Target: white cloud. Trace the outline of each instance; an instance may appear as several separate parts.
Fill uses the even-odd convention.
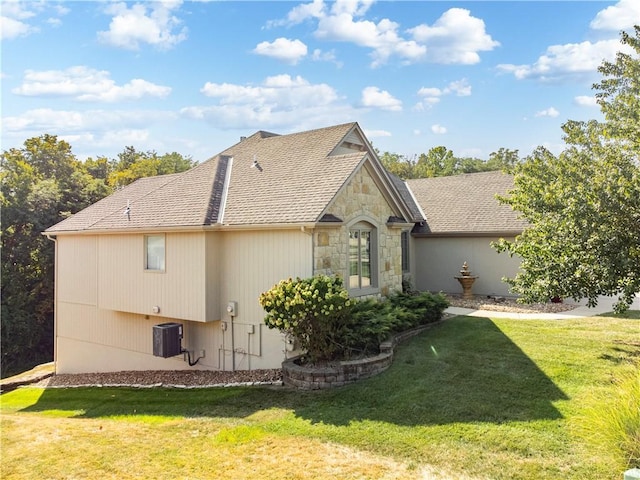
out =
[[[534,64],[517,65],[505,64],[498,65],[498,69],[504,72],[513,73],[517,79],[526,79],[531,78],[543,81],[556,81],[568,76],[589,74],[596,73],[604,58],[610,60],[615,58],[616,52],[622,49],[618,39],[609,39],[593,43],[586,41],[578,43],[548,46],[546,53],[540,57]]]
[[[0,38],[4,40],[17,38],[22,36],[26,36],[39,30],[22,21],[4,16],[0,16]]]
[[[204,95],[217,100],[217,105],[184,107],[180,112],[185,117],[198,120],[203,120],[225,129],[234,128],[271,128],[296,124],[299,130],[305,125],[316,125],[323,121],[329,123],[353,118],[353,109],[336,92],[332,87],[324,83],[312,84],[300,76],[292,77],[286,74],[268,77],[259,85],[242,85],[227,83],[206,83],[201,90]]]
[[[331,41],[348,42],[371,50],[372,61],[371,66],[375,68],[387,63],[392,58],[399,58],[402,64],[411,64],[426,60],[437,63],[454,64],[472,64],[481,61],[478,52],[492,49],[500,44],[486,33],[483,20],[471,16],[467,9],[453,8],[444,13],[432,26],[422,25],[406,30],[414,38],[406,38],[399,33],[400,25],[388,18],[370,20],[365,18],[374,0],[338,0],[331,3],[315,0],[313,2],[299,5],[290,10],[285,19],[267,22],[267,27],[296,25],[305,21],[317,21],[315,36],[322,40]]]
[[[23,2],[7,2],[3,2],[0,18],[0,37],[2,40],[13,39],[31,34],[40,30],[36,27],[26,22],[37,14],[31,9],[27,9],[27,4]]]
[[[418,91],[418,95],[425,97],[440,97],[443,93],[443,92],[440,88],[434,87],[423,87]]]
[[[308,19],[314,18],[318,18],[324,15],[325,5],[323,0],[314,0],[310,3],[298,5],[288,12],[286,19],[267,21],[267,28],[277,27],[286,25],[289,26],[296,25],[303,22]]]
[[[35,132],[36,136],[46,131],[62,135],[82,133],[89,131],[95,131],[102,132],[114,129],[132,128],[136,129],[147,126],[153,123],[166,121],[175,117],[174,113],[158,111],[125,111],[89,110],[85,111],[57,110],[46,108],[28,110],[19,116],[2,117],[2,130],[10,133],[19,132],[23,138],[29,138],[27,132]]]
[[[455,93],[456,96],[471,96],[471,87],[466,79],[462,79],[460,80],[451,82],[444,91],[444,93]]]
[[[303,78],[299,76],[293,78],[288,75],[280,75],[267,77],[262,86],[245,86],[225,83],[219,84],[207,82],[201,90],[203,94],[209,97],[220,99],[220,103],[224,105],[250,105],[254,108],[288,108],[296,106],[325,105],[330,104],[338,98],[336,92],[328,84],[319,84],[313,85]]]
[[[311,59],[314,61],[324,61],[334,63],[338,68],[342,68],[343,62],[337,60],[334,50],[328,51],[323,51],[320,49],[314,49],[313,54],[312,52]]]
[[[640,22],[640,2],[637,0],[621,0],[615,5],[610,6],[599,12],[589,25],[593,30],[607,30],[617,32],[627,29]]]
[[[480,61],[479,51],[490,51],[501,44],[497,41],[493,40],[490,35],[486,33],[484,20],[471,16],[469,9],[452,8],[447,11],[431,26],[423,24],[408,30],[416,41],[428,47],[427,59],[432,62],[446,64],[476,64]]]
[[[431,126],[431,131],[435,134],[440,135],[445,134],[447,133],[447,129],[444,127],[438,124],[435,124]]]
[[[435,87],[423,87],[419,89],[417,93],[421,100],[414,106],[414,110],[423,111],[430,108],[434,105],[440,102],[442,96],[453,94],[457,96],[470,96],[472,90],[466,78],[460,80],[451,82],[443,89]]]
[[[369,86],[363,89],[361,99],[362,104],[366,107],[370,107],[379,108],[383,110],[396,111],[402,111],[402,102],[398,99],[394,97],[386,90],[381,90],[377,87]]]
[[[59,17],[66,15],[69,11],[67,7],[43,1],[10,1],[4,0],[2,4],[0,19],[0,38],[3,40],[9,40],[40,32],[40,28],[34,24],[40,21],[39,16],[44,13],[51,13],[53,15],[41,21],[55,27],[63,23]]]
[[[559,116],[559,111],[553,107],[549,107],[549,108],[536,112],[534,116],[537,117],[549,117],[554,118]]]
[[[581,106],[590,107],[594,107],[598,106],[597,99],[593,96],[575,96],[574,101],[577,105]]]
[[[365,130],[364,132],[367,138],[372,139],[372,138],[391,137],[392,133],[386,130]]]
[[[346,9],[340,9],[341,13],[320,18],[315,34],[318,38],[331,41],[340,41],[353,43],[360,46],[372,49],[371,56],[373,60],[370,66],[378,67],[386,63],[391,56],[396,56],[406,63],[414,63],[423,59],[427,51],[426,47],[412,40],[405,40],[398,35],[398,24],[388,19],[382,19],[377,23],[367,20],[354,20],[354,15]]]
[[[307,46],[301,41],[297,39],[292,40],[282,37],[270,42],[264,41],[258,44],[253,51],[255,54],[271,57],[289,64],[294,65],[307,55]]]
[[[628,46],[620,44],[618,34],[620,30],[628,28],[637,23],[640,18],[640,2],[636,0],[621,0],[615,5],[609,6],[599,12],[589,25],[591,29],[610,33],[611,37],[594,42],[588,41],[549,46],[544,54],[531,64],[502,64],[497,67],[499,71],[513,74],[518,79],[533,79],[545,82],[559,81],[569,77],[584,77],[589,78],[595,75],[599,66],[605,61],[614,61],[617,52],[632,53],[632,49]]]
[[[181,27],[182,21],[172,13],[181,6],[182,1],[156,1],[142,4],[137,3],[128,8],[127,4],[123,2],[110,4],[106,9],[106,13],[113,15],[108,30],[98,32],[98,39],[107,44],[117,47],[132,50],[138,50],[141,43],[150,44],[162,50],[170,49],[187,38],[187,27]]]
[[[82,66],[76,66],[63,70],[36,71],[32,70],[26,70],[22,85],[12,90],[14,94],[26,96],[58,96],[71,97],[80,101],[115,102],[126,100],[135,100],[147,96],[164,98],[172,91],[170,87],[157,85],[142,79],[134,79],[121,86],[116,85],[107,71],[101,71]]]

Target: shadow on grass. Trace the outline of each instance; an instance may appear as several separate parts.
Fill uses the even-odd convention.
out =
[[[184,390],[160,388],[149,389],[113,388],[46,389],[35,403],[21,411],[38,412],[57,410],[75,412],[75,416],[90,418],[112,416],[156,415],[174,417],[230,417],[243,418],[261,410],[284,409],[294,411],[297,416],[313,423],[345,425],[355,421],[370,420],[410,426],[419,425],[438,425],[461,422],[501,422],[562,418],[552,402],[568,398],[489,318],[459,317],[442,323],[398,347],[393,365],[381,375],[343,388],[318,392],[302,392],[283,388],[241,387]]]

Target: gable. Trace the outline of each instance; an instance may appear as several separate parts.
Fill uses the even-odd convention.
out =
[[[386,224],[391,217],[396,222],[405,223],[406,212],[401,209],[398,204],[393,201],[391,195],[369,161],[362,164],[352,175],[337,195],[325,209],[325,216],[331,216],[337,220],[346,223],[358,217],[366,217],[374,220],[380,225]]]

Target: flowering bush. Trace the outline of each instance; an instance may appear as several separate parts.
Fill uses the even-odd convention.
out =
[[[290,279],[281,281],[259,296],[259,303],[267,313],[264,320],[266,325],[296,337],[302,349],[306,350],[309,360],[313,362],[333,359],[340,354],[343,349],[340,339],[344,334],[343,330],[346,326],[345,320],[348,316],[351,305],[348,294],[339,277],[322,275],[318,275],[307,279]]]

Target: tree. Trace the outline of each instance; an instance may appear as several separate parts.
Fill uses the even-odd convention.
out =
[[[393,154],[385,151],[379,158],[386,169],[391,173],[403,179],[407,179],[414,178],[415,162],[407,157],[397,154]]]
[[[596,306],[598,295],[619,296],[614,310],[621,312],[627,309],[640,288],[640,28],[635,26],[635,38],[623,32],[621,43],[632,48],[634,55],[618,52],[615,63],[604,62],[598,71],[606,78],[593,86],[605,118],[604,123],[593,120],[587,122],[569,121],[563,127],[566,148],[557,158],[541,147],[515,168],[515,188],[503,201],[521,214],[531,225],[513,241],[502,240],[495,245],[498,251],[505,251],[522,258],[521,269],[515,277],[507,280],[513,292],[521,295],[524,301],[541,301],[556,297],[587,298],[590,306]]]
[[[137,152],[134,147],[128,146],[123,152],[118,155],[118,160],[113,160],[111,168],[107,176],[107,181],[110,186],[116,188],[125,186],[140,178],[159,175],[181,172],[189,169],[196,165],[196,162],[175,152],[166,154],[159,156],[155,151],[141,152]]]
[[[512,150],[504,148],[500,148],[499,150],[490,154],[489,159],[486,163],[485,168],[486,171],[491,171],[500,170],[510,172],[520,163],[519,153],[518,150]]]
[[[402,155],[386,152],[382,154],[376,150],[381,161],[388,171],[405,180],[409,179],[456,175],[460,174],[502,170],[510,173],[516,165],[520,163],[520,159],[518,155],[518,150],[513,150],[501,148],[496,152],[491,153],[488,161],[473,157],[455,157],[452,151],[443,146],[430,148],[427,154],[420,154],[417,161]]]
[[[455,174],[458,164],[457,158],[455,158],[452,151],[443,146],[438,146],[430,149],[427,154],[421,154],[418,159],[416,166],[416,178],[421,178],[441,176],[447,176]]]
[[[23,149],[12,149],[3,153],[0,162],[2,217],[1,235],[2,245],[1,257],[2,287],[1,313],[2,331],[2,373],[8,371],[20,364],[50,358],[53,344],[53,278],[54,254],[53,243],[40,234],[43,230],[72,213],[88,205],[105,194],[106,189],[95,185],[89,175],[81,171],[79,162],[72,153],[70,145],[50,134],[26,140]]]

